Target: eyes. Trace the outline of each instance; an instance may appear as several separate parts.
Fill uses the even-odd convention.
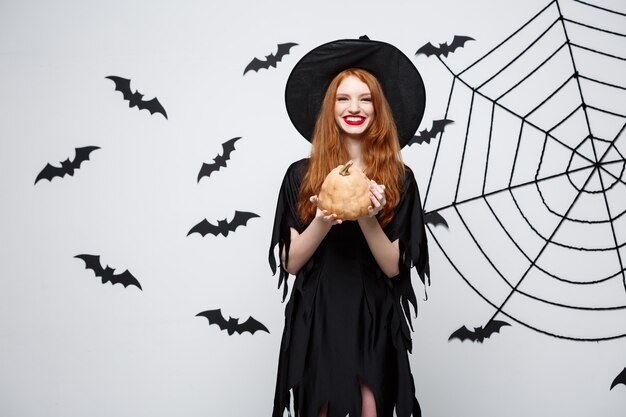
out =
[[[350,101],[350,98],[346,96],[337,96],[337,102],[345,103]],[[366,103],[371,103],[372,101],[371,96],[364,96],[358,99],[360,100],[358,101]]]

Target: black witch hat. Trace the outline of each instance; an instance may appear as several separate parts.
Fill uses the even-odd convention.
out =
[[[422,78],[410,59],[396,47],[387,43],[361,38],[338,40],[321,45],[307,53],[293,68],[286,85],[285,96],[287,111],[292,122],[296,128],[306,139],[310,141],[318,114],[326,91],[333,78],[342,71],[349,68],[358,68],[366,70],[377,78],[390,105],[397,128],[401,148],[413,137],[421,121],[425,106],[425,90]]]

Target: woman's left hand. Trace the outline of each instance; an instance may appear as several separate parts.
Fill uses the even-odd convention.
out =
[[[369,194],[372,205],[368,207],[368,217],[375,217],[386,204],[385,191],[385,186],[381,184],[377,184],[374,180],[370,180],[370,190]]]

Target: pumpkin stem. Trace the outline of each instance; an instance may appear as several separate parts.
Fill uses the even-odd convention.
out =
[[[353,163],[353,161],[349,160],[339,172],[339,174],[343,176],[347,176],[350,175],[349,170]]]

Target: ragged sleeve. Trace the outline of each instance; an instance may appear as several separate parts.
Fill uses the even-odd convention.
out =
[[[283,286],[283,301],[288,293],[288,284],[287,279],[289,275],[280,261],[280,255],[284,249],[287,255],[286,261],[288,264],[288,257],[291,233],[290,228],[292,227],[300,233],[304,230],[298,218],[297,211],[297,202],[300,186],[308,165],[308,159],[304,159],[295,162],[288,168],[280,188],[276,209],[268,258],[271,270],[274,276],[279,269],[279,274],[278,287]],[[275,251],[278,244],[278,252]]]
[[[391,279],[396,299],[401,305],[405,316],[411,328],[409,303],[413,306],[413,310],[417,313],[417,302],[415,293],[411,283],[411,268],[415,268],[420,278],[425,285],[430,284],[429,258],[423,210],[417,184],[412,171],[405,166],[405,178],[401,188],[401,200],[394,210],[394,216],[390,223],[385,226],[384,231],[392,242],[398,239],[400,252],[400,273],[395,277]]]

